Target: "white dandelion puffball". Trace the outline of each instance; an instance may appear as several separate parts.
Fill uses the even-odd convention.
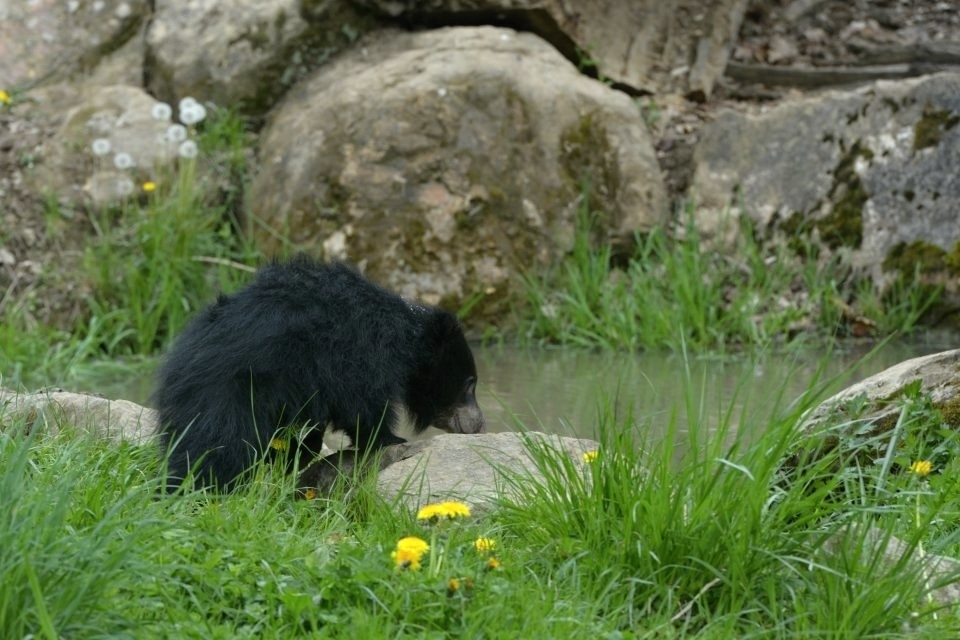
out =
[[[178,153],[180,157],[187,159],[196,157],[198,150],[196,143],[192,140],[184,140],[179,146]]]
[[[172,108],[168,103],[159,102],[154,104],[151,110],[151,114],[154,119],[161,121],[169,121],[172,116]]]
[[[206,117],[206,110],[200,103],[193,103],[185,108],[181,106],[180,113],[180,120],[186,125],[192,125],[200,122]]]
[[[120,152],[115,155],[113,159],[114,166],[119,170],[123,170],[131,168],[135,166],[135,162],[130,154],[125,152]]]
[[[97,138],[92,141],[92,151],[95,156],[103,156],[107,154],[111,151],[112,146],[109,139],[103,138]]]
[[[117,182],[115,186],[116,188],[116,193],[118,197],[126,197],[132,195],[135,190],[135,186],[132,180],[125,176]]]
[[[185,126],[178,123],[176,123],[169,126],[164,133],[165,140],[172,143],[179,143],[187,139],[187,130]]]
[[[188,96],[181,99],[178,103],[178,110],[182,112],[185,108],[189,108],[194,105],[199,103],[193,98]]]

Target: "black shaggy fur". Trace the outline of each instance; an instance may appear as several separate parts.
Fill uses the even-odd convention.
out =
[[[197,484],[231,488],[256,459],[268,451],[272,438],[309,426],[299,446],[311,456],[320,450],[324,428],[343,429],[361,452],[403,441],[392,433],[402,405],[410,415],[418,432],[432,425],[452,432],[471,433],[483,431],[483,418],[474,396],[476,373],[474,359],[455,316],[437,308],[413,305],[373,284],[344,264],[322,264],[301,257],[286,264],[274,264],[261,269],[254,282],[234,295],[225,296],[195,317],[175,342],[160,371],[154,402],[159,414],[161,443],[169,453],[169,486],[174,489],[193,469]]]

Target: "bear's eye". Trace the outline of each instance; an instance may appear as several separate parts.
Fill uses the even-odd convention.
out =
[[[476,377],[471,376],[466,379],[464,389],[464,396],[465,400],[469,400],[473,398],[475,393]]]

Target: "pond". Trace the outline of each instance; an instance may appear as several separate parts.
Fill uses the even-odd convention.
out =
[[[681,430],[688,421],[688,411],[696,412],[697,422],[712,425],[723,423],[767,425],[771,415],[785,408],[815,384],[825,385],[830,394],[907,359],[957,347],[955,337],[933,334],[919,339],[891,342],[879,346],[874,343],[848,343],[830,350],[796,349],[759,355],[697,356],[652,352],[629,354],[565,349],[521,351],[507,348],[487,348],[476,351],[481,385],[478,392],[490,431],[515,430],[517,422],[529,429],[596,439],[599,412],[605,407],[614,406],[619,420],[647,428],[665,430],[673,418]]]
[[[895,341],[879,346],[872,343],[845,343],[832,349],[790,349],[758,355],[688,356],[676,353],[646,352],[631,354],[568,349],[519,349],[509,346],[475,347],[479,377],[478,400],[484,411],[489,432],[516,430],[518,422],[528,429],[592,438],[597,437],[598,411],[612,405],[622,421],[628,416],[645,429],[666,429],[672,419],[683,429],[690,411],[697,413],[697,422],[711,425],[723,422],[765,425],[772,413],[785,408],[817,381],[834,381],[829,390],[834,391],[909,358],[954,348],[956,336],[932,334],[922,338]],[[115,374],[90,375],[70,388],[148,404],[155,361],[150,361],[119,378]]]

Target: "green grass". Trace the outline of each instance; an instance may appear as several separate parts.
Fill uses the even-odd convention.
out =
[[[581,210],[573,250],[566,260],[550,270],[524,274],[528,301],[521,316],[521,333],[535,342],[629,350],[649,348],[690,349],[697,351],[723,351],[731,348],[762,347],[789,342],[799,338],[830,339],[866,329],[876,336],[908,333],[940,296],[940,289],[916,286],[911,278],[896,283],[880,296],[867,279],[856,277],[835,260],[820,264],[815,258],[800,258],[786,246],[761,246],[748,222],[740,223],[737,254],[703,245],[692,219],[679,239],[660,226],[637,238],[636,249],[623,266],[613,267],[611,249],[606,245],[597,247],[590,241],[593,213]]]
[[[666,435],[653,440],[645,420],[613,415],[605,401],[598,408],[600,447],[592,462],[570,459],[530,438],[528,449],[548,481],[536,486],[508,474],[506,482],[520,493],[487,513],[432,523],[376,497],[369,478],[314,501],[294,500],[292,482],[267,466],[257,470],[250,485],[232,495],[158,495],[160,465],[155,448],[97,442],[69,429],[50,437],[17,418],[0,435],[0,626],[9,637],[160,638],[315,637],[527,638],[531,637],[676,638],[952,638],[960,622],[960,609],[931,601],[924,562],[901,555],[885,561],[871,537],[896,535],[916,558],[959,552],[956,439],[933,428],[942,421],[919,396],[907,397],[892,456],[863,455],[884,444],[849,438],[830,451],[807,456],[815,447],[795,426],[816,393],[769,417],[749,436],[735,432],[733,415],[722,413],[719,426],[693,396],[675,411]],[[418,570],[396,568],[390,553],[404,536],[417,536],[432,545]],[[933,474],[921,479],[896,461],[928,458],[938,461]],[[478,552],[475,539],[494,539],[495,549]]]

